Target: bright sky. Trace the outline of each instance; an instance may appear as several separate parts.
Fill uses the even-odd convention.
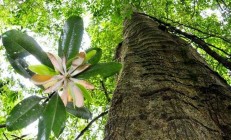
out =
[[[224,20],[221,12],[219,11],[221,10],[215,9],[217,10],[207,9],[205,10],[204,10],[199,14],[204,18],[206,18],[212,16],[213,14],[216,15],[217,19],[221,22],[225,21]],[[224,24],[227,24],[227,22],[224,22]]]

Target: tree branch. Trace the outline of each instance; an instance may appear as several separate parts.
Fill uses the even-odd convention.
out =
[[[219,36],[215,34],[205,32],[197,28],[193,27],[189,25],[186,25],[181,23],[168,18],[162,17],[164,19],[171,21],[173,23],[175,23],[181,26],[183,26],[196,31],[205,35],[207,35],[211,37],[215,37],[220,39],[228,43],[231,43],[230,39],[228,39],[224,37]],[[168,25],[172,26],[168,23],[164,23],[162,20],[161,22],[168,26]]]
[[[176,27],[171,27],[174,32],[175,30],[175,32],[184,36],[189,39],[196,44],[207,53],[219,62],[228,69],[231,70],[231,62],[226,60],[228,59],[226,58],[221,56],[210,48],[209,46],[205,41],[194,35],[189,34],[181,31],[181,30],[174,28]]]
[[[230,70],[231,70],[231,62],[226,60],[228,59],[228,58],[223,57],[219,55],[219,54],[212,50],[206,42],[200,38],[196,36],[182,31],[172,26],[170,25],[172,24],[166,23],[154,17],[147,15],[143,13],[139,13],[137,14],[141,14],[149,17],[155,21],[156,21],[162,25],[166,26],[166,28],[167,26],[169,31],[174,32],[178,34],[182,35],[187,38],[189,39],[196,44],[207,53],[219,62],[225,67]]]
[[[4,132],[3,134],[6,139],[7,140],[9,139],[7,137]]]
[[[226,55],[229,56],[231,56],[231,54],[230,54],[223,50],[211,44],[207,43],[208,45],[220,51]]]
[[[12,139],[15,140],[23,140],[24,137],[29,136],[27,135],[17,136],[12,134],[11,136],[16,138]]]
[[[221,11],[223,11],[223,9],[220,4],[218,0],[216,0],[217,3]]]
[[[96,117],[90,122],[88,124],[80,133],[75,139],[76,140],[78,140],[90,127],[93,123],[101,117],[107,114],[108,112],[109,111],[104,111],[106,112],[103,112]]]
[[[105,84],[103,80],[100,80],[101,85],[103,89],[103,90],[108,102],[112,101],[111,100],[108,94],[107,90],[105,86]]]
[[[6,126],[6,124],[0,124],[0,128],[5,128]]]
[[[226,10],[227,10],[228,13],[230,13],[230,10],[228,6],[225,2],[226,1],[222,0],[221,1],[224,5]]]

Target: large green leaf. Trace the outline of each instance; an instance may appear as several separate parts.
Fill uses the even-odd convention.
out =
[[[28,67],[28,66],[25,60],[20,58],[14,59],[13,59],[7,55],[7,57],[10,63],[15,70],[16,72],[20,74],[26,78],[31,78],[31,77],[34,73],[29,70]]]
[[[45,65],[32,65],[28,67],[29,69],[30,70],[35,73],[37,74],[44,75],[56,75],[57,73],[55,70],[50,68]]]
[[[99,62],[100,59],[102,54],[102,50],[99,48],[91,48],[87,50],[86,51],[86,61],[92,65],[93,65]]]
[[[39,117],[42,113],[43,109],[43,106],[38,103],[43,99],[37,96],[32,96],[25,99],[19,103],[14,107],[10,113],[8,118],[6,120],[6,124],[7,128],[9,131],[16,130],[20,129],[25,127],[39,118]]]
[[[114,75],[114,74],[119,72],[122,66],[120,63],[114,62],[110,62],[108,63],[99,63],[92,66],[87,70],[83,72],[76,76],[76,77],[80,78],[87,79],[94,76],[99,75],[103,77],[104,78]]]
[[[57,138],[60,134],[64,125],[66,118],[66,110],[64,105],[61,99],[57,93],[55,93],[51,98],[46,107],[42,115],[39,120],[38,131],[38,135],[37,139],[40,140],[48,140],[51,133],[52,130]]]
[[[75,16],[73,16],[69,18],[68,17],[67,21],[66,21],[59,41],[58,54],[61,57],[66,56],[67,60],[69,60],[77,55],[79,51],[79,49],[81,45],[82,37],[84,28],[83,27],[83,21],[81,17]]]
[[[92,118],[92,114],[88,109],[84,107],[78,108],[79,107],[74,107],[72,102],[68,102],[67,107],[66,105],[67,112],[79,118],[86,119],[91,119]]]
[[[85,99],[86,99],[90,102],[92,102],[92,98],[90,94],[86,89],[85,87],[80,84],[76,84],[80,90],[81,90],[83,94]]]
[[[47,66],[51,68],[53,68],[53,66],[49,59],[47,55],[33,38],[24,33],[21,32],[17,30],[10,30],[6,32],[2,35],[3,46],[7,49],[6,50],[7,54],[13,59],[22,58],[28,55],[28,54],[32,54],[34,56],[42,63]]]

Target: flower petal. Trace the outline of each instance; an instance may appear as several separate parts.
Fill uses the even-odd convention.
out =
[[[72,102],[72,98],[70,94],[70,90],[68,85],[68,81],[64,80],[64,84],[63,88],[66,90],[67,94],[67,100],[68,102]]]
[[[59,80],[51,80],[43,84],[43,87],[46,89],[56,84]]]
[[[46,89],[54,85],[59,81],[64,78],[63,77],[62,75],[56,75],[54,76],[49,80],[45,82],[42,83],[43,87]]]
[[[66,70],[66,57],[64,56],[62,60],[62,66],[65,74]]]
[[[71,76],[74,76],[82,72],[87,69],[90,65],[89,64],[85,64],[85,65],[79,67],[71,73]]]
[[[90,90],[94,89],[94,85],[90,84],[90,83],[84,80],[74,79],[76,78],[71,78],[69,79],[75,83],[81,84],[83,86],[87,89],[92,89]]]
[[[50,93],[56,91],[61,88],[64,80],[63,79],[59,81],[52,86],[48,88],[43,92],[45,93]]]
[[[64,72],[62,66],[62,59],[60,57],[56,56],[51,53],[48,52],[47,55],[51,61],[56,70],[57,70],[61,73],[64,74]]]
[[[71,73],[84,62],[85,58],[85,53],[84,52],[80,52],[78,55],[78,57],[72,61],[72,64],[68,72],[69,73]]]
[[[47,75],[40,75],[36,74],[34,75],[33,75],[31,79],[33,83],[37,85],[41,85],[45,82],[50,81],[48,80],[52,79],[53,76]]]
[[[60,96],[65,106],[67,105],[68,99],[68,91],[67,87],[64,87],[62,94]]]
[[[70,92],[73,99],[73,103],[78,107],[82,107],[84,104],[84,99],[82,93],[80,89],[73,84],[75,83],[70,82],[69,85]]]

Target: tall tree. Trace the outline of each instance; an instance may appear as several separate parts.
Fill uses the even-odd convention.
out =
[[[134,139],[146,140],[163,139],[219,139],[231,139],[231,95],[230,88],[226,81],[210,68],[210,67],[189,43],[182,39],[170,33],[158,23],[147,16],[135,13],[132,17],[124,22],[124,39],[120,51],[120,55],[123,66],[122,72],[119,76],[116,89],[112,99],[112,104],[109,113],[109,119],[106,128],[106,133],[105,140],[121,140],[125,139],[129,140]]]
[[[102,55],[100,63],[112,61],[115,48],[122,40],[123,20],[130,17],[133,11],[138,11],[147,14],[149,17],[158,22],[158,31],[169,32],[174,35],[174,41],[179,42],[176,36],[180,36],[184,40],[180,39],[188,55],[184,56],[184,49],[180,50],[184,61],[185,71],[178,74],[177,71],[183,71],[183,65],[177,63],[173,66],[166,59],[171,56],[176,56],[170,60],[175,62],[180,57],[175,55],[177,51],[170,52],[166,49],[165,53],[170,55],[161,56],[160,50],[154,57],[158,58],[159,62],[154,65],[154,61],[149,56],[145,56],[142,60],[149,59],[139,68],[146,73],[150,71],[156,72],[161,69],[167,80],[164,82],[159,82],[161,73],[154,77],[149,74],[143,77],[144,83],[139,83],[140,80],[133,81],[131,80],[130,84],[134,84],[132,90],[127,85],[125,93],[136,89],[141,86],[151,93],[155,84],[150,85],[146,84],[151,78],[151,82],[160,84],[167,83],[174,80],[178,82],[177,89],[172,90],[173,84],[169,84],[170,89],[166,89],[161,93],[157,90],[155,95],[144,97],[132,105],[137,107],[143,98],[153,98],[153,102],[149,105],[165,107],[166,109],[172,102],[177,107],[184,103],[188,103],[181,107],[186,110],[187,104],[197,107],[199,111],[206,115],[207,111],[203,109],[202,105],[216,111],[209,111],[214,121],[216,117],[213,113],[222,110],[221,117],[217,117],[216,124],[222,120],[220,119],[226,117],[225,108],[230,109],[229,100],[223,101],[224,96],[221,100],[216,99],[219,105],[219,109],[210,102],[215,102],[214,92],[222,91],[220,84],[210,84],[213,80],[218,79],[222,80],[219,75],[223,77],[229,85],[231,82],[230,74],[231,66],[230,60],[231,52],[231,0],[215,0],[211,1],[201,0],[122,0],[70,0],[66,1],[58,0],[53,1],[49,0],[0,0],[0,34],[12,29],[19,30],[35,37],[39,44],[50,51],[55,51],[58,42],[64,21],[73,15],[82,17],[89,20],[84,20],[84,25],[91,21],[88,27],[84,26],[92,40],[81,43],[83,44],[91,42],[91,47],[96,47],[102,49]],[[137,73],[137,69],[132,69],[130,73],[123,74],[127,70],[127,57],[131,63],[130,52],[123,51],[117,55],[125,57],[124,62],[125,66],[119,81],[112,103],[110,102],[116,83],[113,77],[105,79],[98,76],[88,80],[95,85],[95,89],[91,93],[93,101],[84,103],[93,115],[91,119],[87,121],[68,115],[68,121],[63,132],[59,138],[62,139],[89,139],[93,140],[103,139],[103,130],[108,117],[107,112],[111,105],[110,117],[107,127],[107,138],[112,135],[113,113],[121,113],[117,107],[118,96],[120,96],[123,104],[127,100],[133,100],[132,96],[142,92],[135,91],[130,97],[122,98],[127,94],[117,95],[123,81],[129,76],[134,79]],[[0,59],[5,61],[0,62],[0,80],[3,84],[0,88],[0,139],[35,139],[33,132],[25,130],[21,131],[7,131],[6,126],[6,119],[15,105],[29,95],[37,95],[41,93],[45,97],[41,90],[35,87],[28,86],[24,79],[15,75],[6,59],[5,49],[0,41]],[[186,84],[187,90],[196,92],[197,96],[185,94],[192,97],[193,101],[191,101],[179,93],[174,94],[174,98],[172,92],[184,91],[178,83]],[[191,44],[210,66],[201,61],[199,62],[193,59],[186,59],[193,50]],[[139,49],[133,49],[124,38],[122,47],[118,47],[118,51],[125,48],[133,52],[140,55],[145,47],[139,47]],[[221,135],[225,137],[229,127],[224,126],[221,132],[222,125],[217,129]],[[202,78],[206,75],[199,74],[199,72],[206,73],[200,69],[207,69],[209,75],[218,78]],[[228,91],[228,85],[223,81],[224,91],[221,92],[226,95]],[[137,60],[140,56],[134,54],[134,62],[137,62],[131,68],[139,65]],[[160,96],[164,98],[163,105],[157,104]],[[190,81],[194,84],[188,87],[186,81]],[[136,120],[145,126],[145,119],[141,121]],[[204,126],[209,128],[213,123],[206,125],[203,120]],[[190,71],[187,76],[183,76],[187,70]],[[161,124],[160,121],[154,121],[156,125]],[[128,129],[134,128],[126,123]],[[170,45],[163,45],[169,47],[174,43],[169,42]],[[160,112],[156,106],[155,112]],[[114,134],[119,134],[118,128]],[[140,117],[145,118],[144,112]],[[150,22],[150,26],[157,23]],[[176,104],[176,98],[180,98],[178,102]],[[176,119],[172,119],[172,126]],[[130,31],[139,31],[135,28]],[[126,26],[125,30],[130,32]],[[211,69],[217,71],[212,73]],[[1,41],[4,36],[0,36]],[[161,41],[159,45],[166,41]],[[153,55],[153,51],[148,51]],[[26,58],[26,62],[31,61]],[[169,70],[164,65],[169,66]],[[204,66],[208,68],[198,68]],[[211,94],[201,94],[206,92]],[[142,110],[147,110],[144,106]],[[136,131],[138,136],[140,131]],[[200,102],[204,102],[198,105],[196,105]],[[153,81],[152,78],[158,79]],[[134,24],[139,22],[134,21]],[[152,70],[153,65],[155,69]],[[166,68],[169,72],[165,71]]]

